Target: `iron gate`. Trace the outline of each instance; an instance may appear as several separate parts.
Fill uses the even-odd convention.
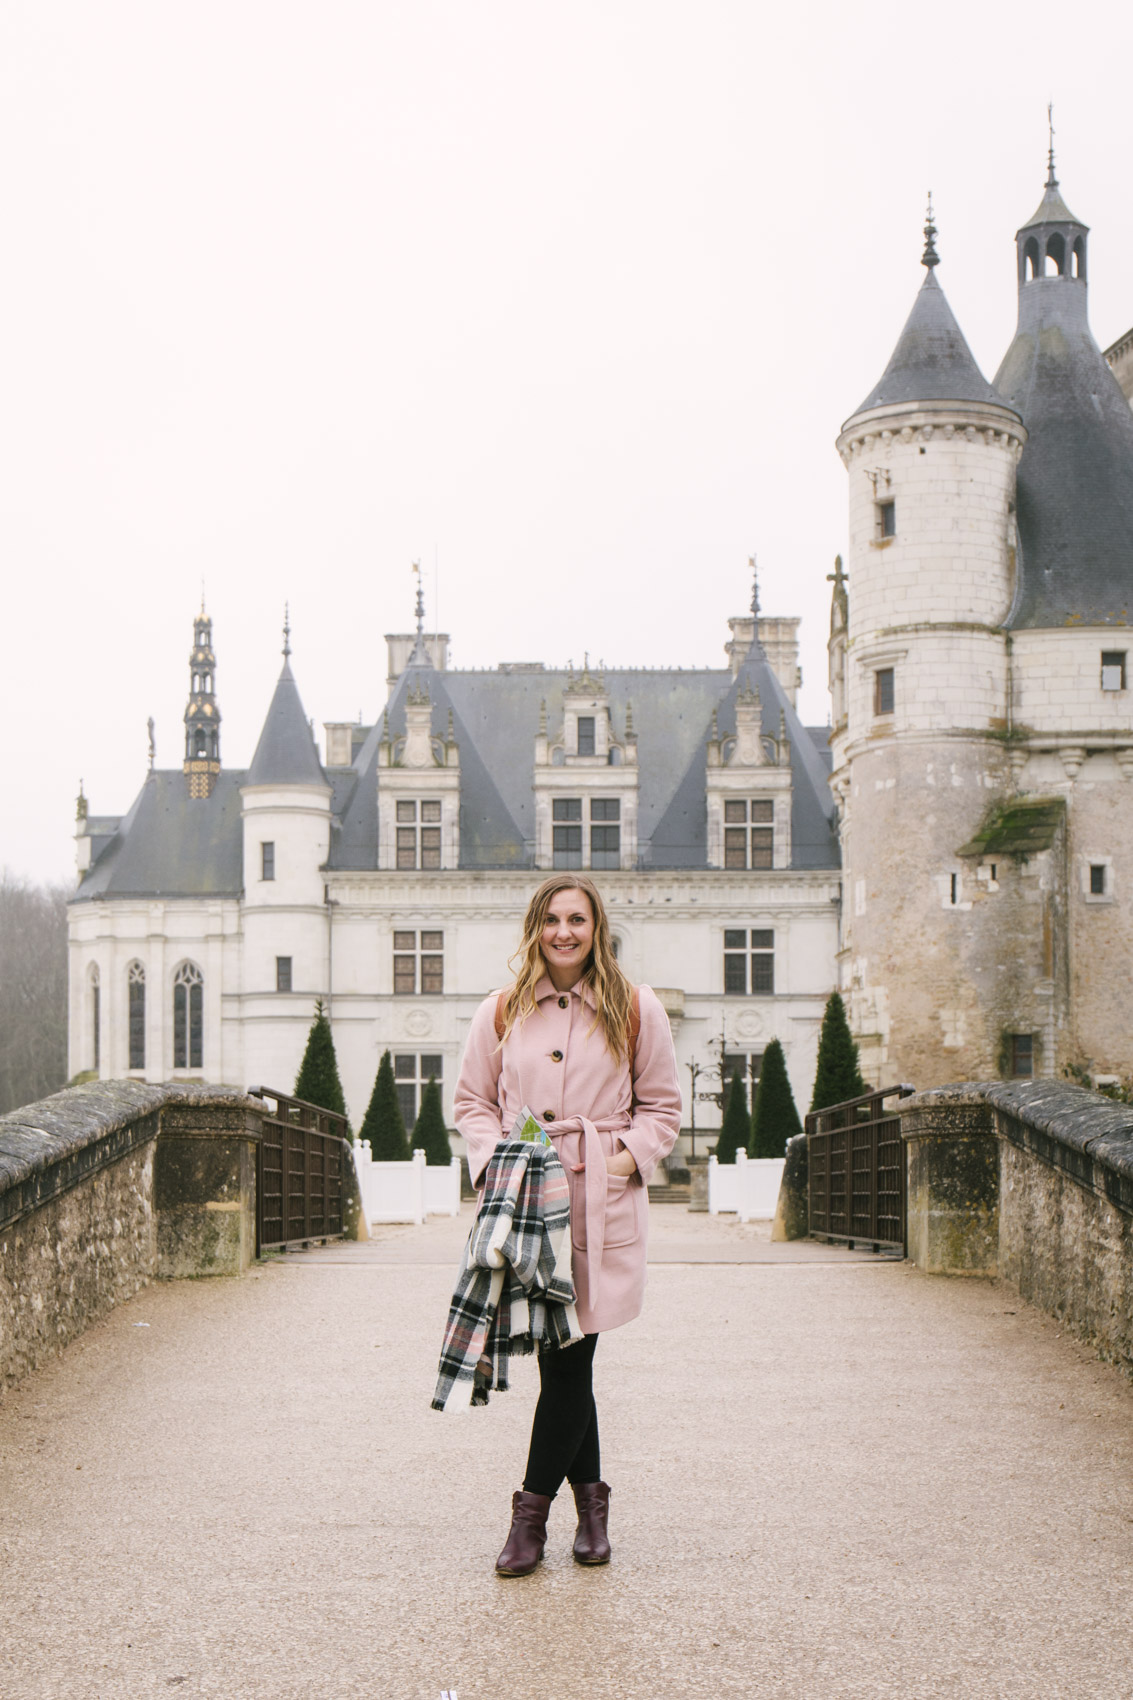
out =
[[[257,1256],[267,1250],[306,1246],[314,1241],[343,1236],[343,1163],[347,1156],[347,1123],[345,1117],[263,1086],[250,1088],[250,1095],[275,1105],[264,1117],[262,1137],[257,1150],[256,1190]]]
[[[900,1084],[806,1115],[810,1233],[830,1241],[862,1242],[877,1249],[898,1247],[904,1252],[906,1236],[906,1173],[899,1113],[884,1110],[885,1099],[909,1097],[915,1088]]]

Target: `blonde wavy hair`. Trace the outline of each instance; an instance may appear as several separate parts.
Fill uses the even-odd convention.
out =
[[[560,892],[578,889],[589,899],[594,923],[594,935],[591,955],[580,981],[592,991],[597,1014],[591,1032],[601,1027],[609,1051],[616,1059],[628,1058],[630,1017],[633,989],[614,956],[605,907],[594,883],[582,874],[562,872],[545,880],[533,895],[525,915],[522,942],[508,963],[516,974],[515,982],[504,995],[502,1044],[518,1021],[521,1025],[536,1008],[535,987],[548,973],[540,945],[552,899]]]

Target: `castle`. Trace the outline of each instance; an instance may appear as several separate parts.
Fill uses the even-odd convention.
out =
[[[797,714],[797,619],[749,613],[731,618],[721,669],[625,670],[502,662],[494,672],[451,669],[446,634],[427,634],[419,589],[416,631],[388,636],[388,706],[374,725],[328,722],[319,756],[292,671],[286,631],[282,672],[248,770],[223,766],[211,623],[203,608],[195,623],[183,767],[150,773],[125,817],[95,817],[80,799],[79,886],[71,907],[71,1069],[155,1079],[191,1076],[288,1088],[318,999],[329,1009],[351,1115],[360,1119],[382,1049],[390,1048],[407,1119],[430,1075],[441,1081],[448,1116],[463,1037],[479,999],[506,980],[524,906],[545,869],[587,869],[600,877],[626,972],[656,987],[669,1013],[686,1091],[684,1126],[717,1127],[721,1073],[756,1074],[767,1041],[781,1039],[797,1098],[808,1102],[823,1004],[833,986],[845,990],[866,1076],[879,1084],[1070,1072],[1100,1078],[1133,1074],[1133,1043],[1117,995],[1128,981],[1133,913],[1133,736],[1126,641],[1133,581],[1133,415],[1120,385],[1133,337],[1101,355],[1086,319],[1087,230],[1062,201],[1052,159],[1040,208],[1018,234],[1019,330],[992,385],[980,374],[940,288],[930,211],[922,287],[886,370],[837,438],[849,481],[849,562],[835,567],[829,647],[832,727],[804,727]]]

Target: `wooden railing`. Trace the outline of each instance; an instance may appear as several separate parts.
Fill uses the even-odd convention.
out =
[[[257,1149],[256,1202],[257,1256],[267,1250],[300,1247],[322,1240],[343,1237],[343,1163],[352,1160],[347,1143],[348,1129],[345,1117],[264,1086],[249,1088],[249,1095],[272,1104],[264,1118],[262,1139]]]
[[[914,1088],[900,1084],[806,1115],[810,1234],[824,1239],[904,1251],[906,1242],[906,1197],[905,1158],[900,1129],[900,1114],[884,1110],[885,1099],[910,1097]]]

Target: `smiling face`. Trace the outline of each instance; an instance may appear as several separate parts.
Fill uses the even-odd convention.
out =
[[[595,927],[593,914],[588,895],[579,889],[571,888],[554,893],[550,901],[541,934],[540,947],[551,980],[558,990],[565,991],[575,984],[585,970],[592,951]]]

